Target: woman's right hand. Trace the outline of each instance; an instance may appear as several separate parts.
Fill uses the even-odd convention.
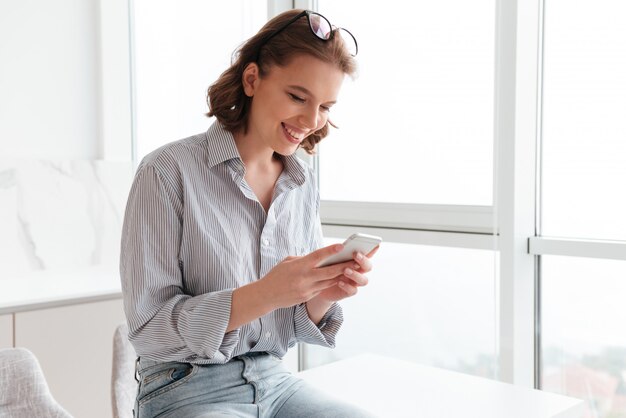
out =
[[[277,265],[261,279],[233,290],[230,316],[226,331],[229,332],[242,326],[277,309],[290,307],[308,301],[326,289],[336,285],[342,276],[345,269],[350,266],[354,266],[354,260],[325,267],[318,268],[314,267],[328,257],[342,250],[343,244],[335,244],[318,250],[302,257],[288,257]]]
[[[355,265],[353,260],[319,268],[314,267],[328,257],[339,252],[343,249],[343,244],[335,244],[315,251],[305,256],[296,257],[292,256],[286,258],[278,264],[260,280],[259,284],[263,284],[267,295],[275,309],[288,307],[308,301],[324,290],[337,284],[338,280],[343,274],[346,267]]]

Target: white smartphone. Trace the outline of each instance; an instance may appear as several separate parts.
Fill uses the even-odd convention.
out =
[[[351,260],[355,252],[360,252],[366,255],[382,242],[382,238],[381,237],[365,234],[356,233],[347,238],[343,244],[344,247],[342,251],[327,258],[318,264],[316,267],[323,267]]]

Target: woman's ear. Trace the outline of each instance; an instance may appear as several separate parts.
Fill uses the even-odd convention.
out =
[[[242,77],[242,81],[244,92],[248,97],[253,97],[255,91],[258,84],[259,76],[259,68],[257,64],[253,62],[248,64],[244,69]]]

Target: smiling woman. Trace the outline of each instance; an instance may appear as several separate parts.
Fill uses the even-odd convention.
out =
[[[235,135],[236,142],[258,141],[260,137],[267,146],[280,154],[291,154],[306,140],[306,150],[312,152],[313,142],[322,139],[319,133],[316,138],[306,139],[327,126],[330,108],[335,102],[344,78],[344,73],[332,63],[325,62],[307,55],[301,55],[294,58],[284,67],[274,66],[264,78],[260,76],[259,66],[255,63],[248,64],[243,74],[243,84],[245,95],[251,99],[251,108],[247,123],[246,130]],[[325,74],[323,78],[318,75]]]
[[[318,417],[322,416],[365,417],[370,415],[353,406],[321,394],[303,381],[291,375],[280,359],[299,341],[333,348],[343,317],[338,301],[355,295],[368,281],[366,274],[372,269],[371,254],[355,254],[351,261],[316,268],[319,262],[342,249],[342,245],[323,246],[319,210],[319,197],[313,171],[293,154],[301,147],[310,153],[328,133],[329,115],[346,75],[353,75],[356,65],[351,44],[320,14],[294,9],[275,17],[237,50],[235,61],[208,90],[209,114],[217,119],[205,132],[164,146],[146,156],[139,166],[128,201],[123,230],[121,266],[122,285],[130,339],[140,358],[137,364],[140,381],[135,408],[136,417],[165,416],[218,416]]]
[[[248,108],[252,103],[253,90],[242,81],[243,76],[252,77],[248,82],[269,77],[275,80],[279,78],[278,74],[270,75],[269,71],[292,73],[288,80],[280,87],[295,103],[306,104],[308,95],[309,108],[318,99],[322,112],[327,113],[336,100],[344,75],[354,76],[356,69],[356,62],[352,54],[356,52],[356,40],[350,35],[347,42],[345,36],[332,36],[335,31],[329,33],[328,38],[319,37],[309,15],[322,16],[315,13],[303,11],[298,19],[294,20],[298,15],[290,14],[291,19],[271,21],[237,51],[235,61],[209,89],[207,97],[210,110],[207,115],[214,116],[230,131],[247,130],[248,124]],[[312,131],[303,142],[302,148],[311,153],[316,144],[329,133],[325,119],[319,129],[315,129],[318,122],[309,122],[308,130]],[[330,98],[317,97],[312,94],[311,89],[315,92],[323,93]],[[308,70],[307,65],[314,62],[317,68]],[[328,80],[320,74],[330,77],[331,72],[335,76],[333,80]],[[305,80],[310,84],[310,89],[302,85]],[[329,73],[319,72],[331,69]]]

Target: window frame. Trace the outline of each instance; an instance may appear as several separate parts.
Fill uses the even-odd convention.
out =
[[[131,29],[133,16],[132,12],[133,0],[125,2],[99,2],[99,14],[100,30],[99,34],[100,66],[100,98],[99,102],[101,139],[99,156],[106,161],[130,161],[135,162],[135,145],[136,141],[135,128],[136,112],[134,104],[134,82],[135,78],[133,60],[134,54],[132,33]]]
[[[494,130],[494,206],[432,205],[406,205],[402,204],[321,201],[323,232],[347,233],[356,227],[403,242],[421,245],[442,245],[459,246],[463,243],[474,248],[490,248],[500,251],[498,294],[498,379],[528,387],[537,387],[538,381],[538,297],[538,258],[528,252],[528,238],[536,235],[537,190],[536,185],[539,114],[540,58],[541,1],[496,0]],[[296,7],[309,8],[317,6],[317,1],[294,1]]]
[[[544,0],[496,0],[496,56],[494,116],[494,206],[392,204],[379,202],[342,202],[323,200],[320,204],[325,235],[348,236],[357,227],[365,232],[377,234],[389,241],[426,245],[460,246],[468,248],[492,249],[500,252],[498,295],[498,378],[503,381],[533,388],[541,388],[541,372],[541,256],[546,254],[626,260],[626,241],[618,241],[545,237],[541,235],[541,184],[542,82]]]
[[[564,238],[541,236],[529,237],[529,253],[536,256],[547,255],[555,255],[577,257],[587,257],[599,259],[603,259],[626,260],[626,241],[620,241],[584,239]]]
[[[321,207],[323,230],[326,235],[347,236],[356,230],[382,236],[386,241],[423,245],[435,245],[466,248],[489,249],[500,252],[498,291],[498,380],[540,389],[541,314],[540,310],[541,256],[545,254],[577,256],[626,260],[626,241],[587,240],[547,237],[541,236],[541,118],[543,10],[544,0],[495,0],[496,16],[494,115],[494,206],[399,204],[377,202],[345,202],[322,200]],[[124,7],[104,6],[101,11],[102,37],[102,153],[105,160],[136,160],[135,141],[135,91],[132,30],[122,35],[112,29],[132,25],[133,0],[128,0]],[[317,0],[267,0],[268,18],[291,8],[317,9]],[[299,152],[299,156],[319,170],[318,158]],[[127,77],[120,75],[123,68],[129,68]],[[298,347],[302,365],[303,349]],[[127,106],[129,114],[122,112]]]

